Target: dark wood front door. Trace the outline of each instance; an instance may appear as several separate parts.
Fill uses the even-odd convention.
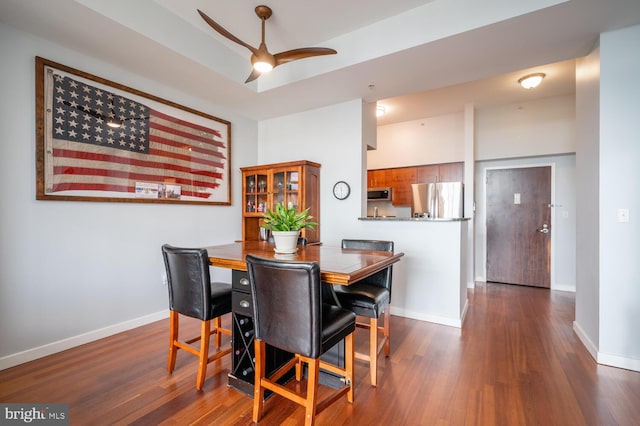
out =
[[[550,221],[551,185],[551,166],[492,170],[487,170],[487,217],[486,221],[487,243],[487,281],[550,288],[550,257],[551,225]]]

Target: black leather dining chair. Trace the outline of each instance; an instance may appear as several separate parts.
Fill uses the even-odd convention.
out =
[[[353,335],[356,317],[353,312],[322,302],[319,264],[312,262],[277,261],[246,255],[253,305],[255,336],[255,370],[253,420],[257,423],[263,415],[265,390],[269,390],[305,407],[305,424],[312,425],[317,414],[346,392],[348,402],[353,402],[354,395],[353,372],[354,356]],[[317,403],[319,368],[331,372],[344,378],[345,386],[332,392],[321,401]],[[271,376],[266,378],[266,344],[294,354],[293,358]],[[276,382],[295,366],[297,381],[302,380],[302,363],[307,364],[307,385],[306,396],[298,394],[291,388]],[[345,343],[345,368],[320,360],[320,356],[343,339]]]
[[[353,311],[356,315],[369,318],[369,323],[358,322],[357,327],[369,329],[369,354],[356,352],[354,358],[369,362],[371,386],[377,386],[377,371],[378,357],[382,349],[388,358],[390,351],[390,315],[389,310],[391,298],[392,282],[392,265],[373,275],[348,286],[335,286],[334,290],[338,300],[343,307]],[[343,239],[341,245],[343,249],[373,250],[394,252],[394,245],[392,241],[347,239]],[[383,314],[383,325],[379,326],[379,318]],[[383,337],[379,340],[379,332],[383,332]]]
[[[177,349],[182,349],[199,357],[199,364],[196,382],[196,388],[201,391],[204,381],[208,364],[231,352],[231,348],[221,349],[221,334],[231,335],[231,330],[221,328],[221,316],[231,312],[231,285],[227,283],[211,282],[210,277],[208,256],[206,249],[194,248],[180,248],[165,244],[162,248],[168,283],[170,316],[170,342],[167,372],[172,373],[176,365]],[[179,315],[195,318],[201,320],[201,332],[199,336],[186,340],[179,340]],[[209,358],[210,337],[213,333],[215,335],[216,353]],[[191,344],[200,340],[199,350]],[[210,328],[213,319],[213,329]]]

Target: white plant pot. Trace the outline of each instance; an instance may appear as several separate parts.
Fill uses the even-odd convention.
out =
[[[297,247],[298,237],[301,231],[272,231],[272,233],[275,245],[275,249],[274,249],[276,253],[287,254],[295,253],[297,251]]]

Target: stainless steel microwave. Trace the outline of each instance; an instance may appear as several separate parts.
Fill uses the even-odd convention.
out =
[[[370,201],[390,201],[392,196],[391,192],[391,188],[372,188],[367,191],[368,194],[367,199]]]

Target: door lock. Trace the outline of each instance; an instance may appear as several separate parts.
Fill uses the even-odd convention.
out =
[[[543,227],[541,229],[537,229],[536,231],[542,233],[547,234],[549,231],[548,225],[547,224],[543,224]]]

